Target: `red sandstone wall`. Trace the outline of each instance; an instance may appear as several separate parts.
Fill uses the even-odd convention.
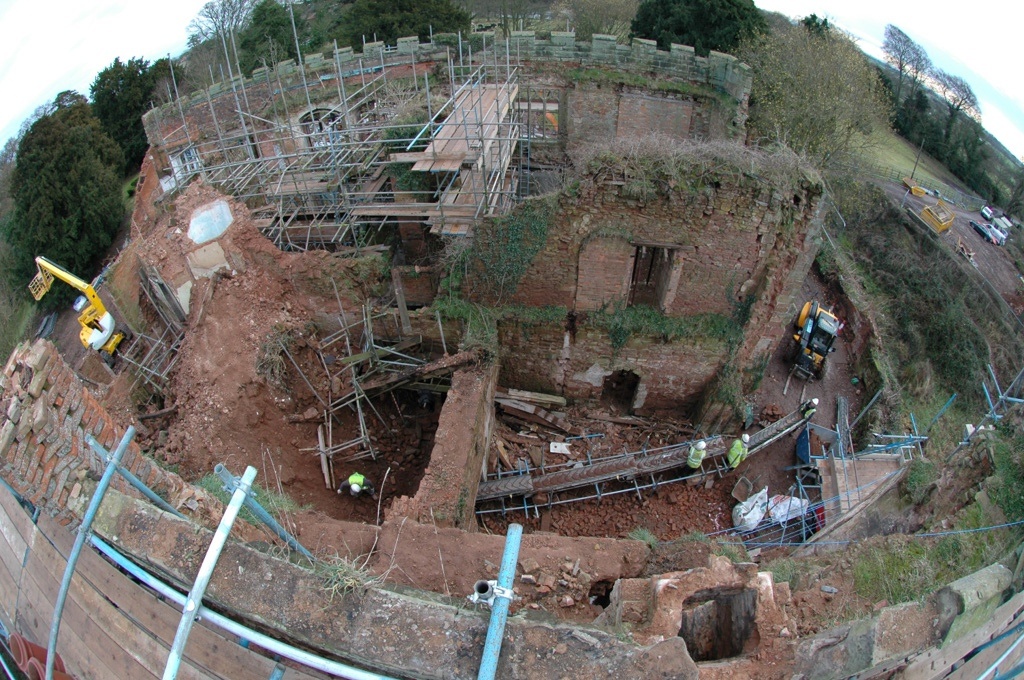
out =
[[[109,451],[115,448],[126,428],[116,423],[64,362],[51,343],[40,339],[30,346],[24,342],[12,353],[0,378],[0,473],[10,485],[65,526],[77,520],[66,505],[83,491],[81,481],[90,473],[98,479],[107,465],[88,446],[86,436],[91,435]],[[185,483],[180,477],[161,468],[143,454],[139,446],[132,441],[123,457],[122,465],[152,489],[160,493],[173,505],[184,499],[197,497],[209,508],[210,503],[205,493]],[[138,498],[142,497],[120,475],[114,475],[112,487]]]
[[[573,336],[558,325],[542,326],[502,322],[499,339],[504,350],[500,381],[505,386],[563,395],[573,399],[597,401],[602,395],[604,379],[615,370],[633,371],[641,378],[633,408],[639,415],[673,413],[677,415],[694,404],[707,385],[728,358],[728,349],[724,343],[688,340],[665,343],[656,338],[644,337],[631,338],[624,347],[614,351],[606,331],[582,327]]]
[[[698,193],[673,192],[642,203],[619,195],[619,186],[598,187],[593,194],[576,199],[562,198],[559,215],[550,230],[546,247],[536,258],[520,284],[514,301],[531,306],[562,306],[579,311],[595,310],[605,303],[625,300],[632,268],[631,247],[647,243],[674,249],[672,282],[662,311],[670,315],[686,315],[709,312],[731,314],[741,294],[752,293],[766,271],[774,250],[801,252],[811,247],[806,237],[815,231],[817,201],[802,190],[799,203],[754,180],[743,180]],[[615,290],[621,291],[617,298],[610,297]]]
[[[415,496],[397,498],[385,516],[389,520],[405,517],[424,523],[458,527],[468,531],[476,531],[475,508],[476,494],[482,476],[490,441],[494,418],[493,400],[497,383],[498,367],[494,364],[457,371],[452,378],[452,386],[447,395],[438,425],[429,464]]]

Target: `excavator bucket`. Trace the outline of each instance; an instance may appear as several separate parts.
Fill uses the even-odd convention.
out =
[[[29,285],[29,289],[35,300],[40,300],[49,290],[54,279],[53,275],[46,271],[40,269],[32,280]]]

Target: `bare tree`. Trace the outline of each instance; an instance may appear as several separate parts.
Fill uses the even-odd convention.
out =
[[[958,114],[963,113],[974,118],[980,117],[980,107],[976,96],[969,84],[964,79],[941,70],[936,70],[933,75],[938,85],[940,94],[946,102],[949,116],[946,125],[944,135],[945,145],[947,149]]]
[[[920,50],[919,46],[905,33],[894,24],[887,24],[884,30],[884,40],[882,46],[886,61],[898,71],[898,80],[895,92],[895,100],[898,105],[900,100],[902,87],[905,77],[909,74],[911,62],[916,51]]]
[[[882,95],[880,82],[876,72],[850,36],[833,27],[825,31],[817,31],[803,23],[777,29],[763,39],[749,42],[736,54],[753,68],[754,76],[751,113],[747,129],[763,140],[781,142],[822,168],[845,155],[870,145],[873,129],[886,129],[891,112],[889,103]]]
[[[899,75],[895,92],[895,100],[897,107],[901,101],[902,87],[908,77],[913,86],[910,95],[915,93],[923,80],[929,75],[932,69],[931,59],[924,48],[913,40],[899,28],[892,24],[888,24],[885,28],[884,40],[882,47],[887,62],[897,70]]]
[[[240,30],[246,26],[256,3],[256,0],[209,0],[188,26],[189,38],[189,45],[193,47],[203,42],[222,34]]]
[[[912,86],[909,96],[914,96],[922,83],[931,73],[933,69],[931,60],[924,48],[919,45],[915,44],[915,48],[912,52],[907,63]]]

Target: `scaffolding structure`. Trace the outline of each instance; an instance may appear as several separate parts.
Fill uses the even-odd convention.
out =
[[[167,153],[165,189],[180,187],[196,176],[250,205],[259,228],[280,248],[290,250],[360,246],[372,243],[384,225],[402,221],[426,224],[435,235],[467,235],[480,218],[506,213],[522,195],[518,177],[528,159],[531,128],[543,135],[543,126],[529,125],[529,119],[548,112],[555,105],[542,101],[542,112],[518,105],[520,65],[513,63],[506,44],[503,55],[494,48],[466,59],[443,48],[420,56],[382,48],[379,63],[342,62],[345,51],[335,49],[333,58],[308,71],[300,62],[301,84],[282,82],[282,68],[261,70],[248,81],[237,76],[184,103],[175,95],[175,106],[156,112],[160,148]],[[447,79],[436,76],[443,58]],[[173,121],[166,118],[171,110],[178,114]]]

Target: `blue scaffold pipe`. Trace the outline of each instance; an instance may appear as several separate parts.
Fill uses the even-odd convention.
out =
[[[510,602],[510,596],[496,595],[493,605],[478,676],[478,680],[494,680],[499,659]],[[518,522],[509,525],[498,578],[498,586],[508,591],[512,590],[523,528]]]
[[[297,551],[312,562],[315,561],[313,555],[306,549],[267,512],[251,494],[246,496],[244,503],[250,511],[292,549]],[[214,471],[221,479],[229,493],[233,493],[238,483],[238,479],[221,464],[217,464]]]
[[[75,542],[70,553],[55,604],[48,643],[45,678],[52,679],[53,675],[61,617],[75,568],[82,548],[91,535],[91,526],[98,511],[111,480],[128,446],[135,435],[135,427],[129,426],[117,447],[110,457],[101,479],[96,488],[78,531]]]
[[[257,472],[254,467],[248,466],[240,482],[236,488],[220,522],[198,572],[194,583],[183,608],[183,613],[168,658],[163,675],[163,680],[175,680],[180,666],[184,650],[191,630],[198,615],[198,610],[215,567],[245,498],[249,492]]]
[[[174,515],[180,518],[184,518],[184,515],[167,502],[146,485],[127,469],[122,466],[118,465],[115,470],[135,488],[161,509]],[[95,453],[103,459],[108,461],[110,455],[100,443],[92,436],[87,436],[86,441]]]

